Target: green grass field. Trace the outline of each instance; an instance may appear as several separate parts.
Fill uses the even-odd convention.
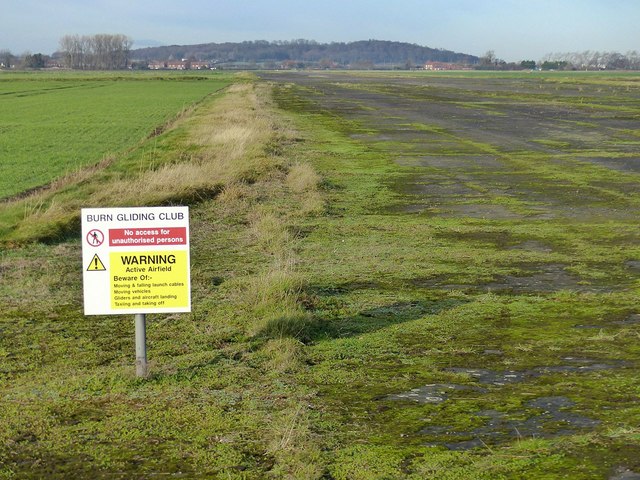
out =
[[[98,162],[109,156],[118,155],[138,144],[180,112],[228,83],[218,75],[159,75],[141,74],[124,76],[110,75],[96,75],[6,74],[0,75],[0,163],[3,174],[0,180],[0,200],[46,184],[61,176]]]
[[[402,74],[314,72],[261,74],[261,78],[235,77],[227,89],[208,97],[155,137],[119,154],[104,168],[85,168],[45,191],[0,205],[0,478],[156,478],[161,476],[238,479],[521,479],[623,480],[640,474],[640,391],[637,380],[640,331],[640,251],[637,122],[640,118],[640,76],[624,74]],[[149,379],[135,378],[133,318],[83,315],[78,215],[80,207],[137,205],[186,203],[191,206],[192,313],[149,316],[148,333]]]

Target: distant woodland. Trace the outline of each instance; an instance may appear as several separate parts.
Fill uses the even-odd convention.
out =
[[[346,43],[320,43],[310,40],[299,39],[291,41],[247,41],[239,43],[210,43],[197,45],[156,47],[133,50],[131,53],[132,59],[148,61],[167,59],[191,59],[199,61],[214,61],[219,64],[230,63],[281,64],[288,62],[298,63],[302,66],[312,64],[326,67],[363,66],[383,65],[422,66],[429,61],[474,65],[480,61],[476,56],[440,49],[435,49],[414,44],[399,42],[371,40]]]

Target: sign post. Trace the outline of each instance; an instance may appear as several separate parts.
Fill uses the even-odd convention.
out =
[[[138,376],[145,377],[148,372],[146,349],[146,313],[178,313],[191,312],[189,230],[189,207],[132,207],[128,208],[100,208],[82,209],[84,315],[134,314],[136,331],[136,371]]]
[[[146,314],[135,314],[135,330],[136,352],[136,376],[146,378],[148,374],[148,370],[146,348]]]

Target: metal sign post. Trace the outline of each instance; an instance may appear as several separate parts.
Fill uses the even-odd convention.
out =
[[[136,353],[136,377],[146,378],[148,374],[148,369],[146,347],[146,314],[135,314],[135,331]]]

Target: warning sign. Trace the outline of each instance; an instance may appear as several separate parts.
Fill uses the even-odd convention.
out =
[[[91,260],[91,261],[87,269],[87,271],[106,271],[106,269],[104,265],[96,253]]]
[[[140,313],[162,313],[187,312],[191,311],[188,207],[137,207],[127,208],[82,209],[82,219],[83,257],[85,268],[83,279],[84,289],[84,309],[86,315]]]

